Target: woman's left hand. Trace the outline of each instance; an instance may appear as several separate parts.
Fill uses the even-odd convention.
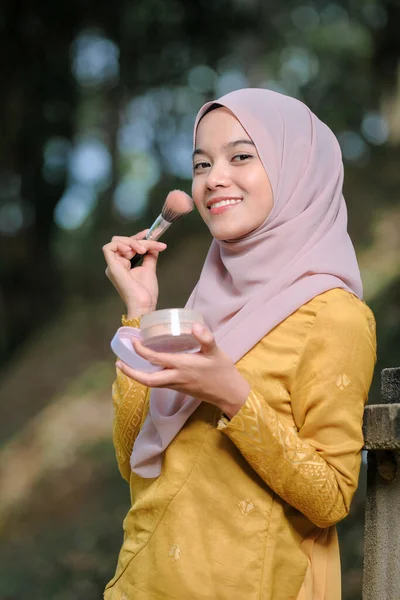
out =
[[[152,364],[162,366],[164,370],[153,373],[147,373],[133,369],[120,360],[116,361],[116,366],[129,377],[140,383],[152,388],[169,388],[215,405],[231,419],[244,404],[250,391],[250,386],[246,379],[239,373],[232,360],[223,353],[217,346],[212,332],[207,328],[197,323],[193,328],[193,334],[201,345],[201,350],[197,353],[179,354],[155,352],[142,345],[139,340],[133,339],[132,343],[136,352]]]

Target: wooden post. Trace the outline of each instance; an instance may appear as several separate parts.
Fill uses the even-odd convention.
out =
[[[364,448],[368,451],[367,484],[365,523],[363,585],[363,600],[400,600],[400,368],[382,370],[381,389],[382,404],[367,406],[365,410],[363,427],[365,444]]]

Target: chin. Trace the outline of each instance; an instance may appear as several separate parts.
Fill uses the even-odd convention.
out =
[[[214,238],[219,241],[232,241],[237,240],[243,237],[247,234],[247,231],[243,231],[243,229],[231,230],[233,229],[224,229],[220,228],[222,229],[211,230],[211,233]]]

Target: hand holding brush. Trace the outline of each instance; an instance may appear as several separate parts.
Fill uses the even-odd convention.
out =
[[[193,203],[190,197],[182,191],[174,190],[167,197],[160,215],[149,230],[145,230],[130,237],[124,236],[114,236],[111,241],[103,247],[104,256],[107,263],[106,275],[115,287],[126,306],[128,318],[134,318],[156,309],[158,297],[158,283],[156,273],[156,267],[159,252],[165,250],[166,245],[157,240],[175,220],[188,213],[193,207]],[[142,258],[143,262],[141,266],[135,266]]]
[[[161,213],[154,222],[145,237],[146,240],[158,240],[162,235],[170,226],[174,222],[180,218],[193,210],[193,201],[187,194],[179,190],[173,190],[168,195],[164,203]],[[131,268],[135,267],[142,258],[143,258],[144,254],[137,253],[131,260]]]

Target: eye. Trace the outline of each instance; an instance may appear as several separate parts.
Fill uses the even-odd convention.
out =
[[[232,160],[236,162],[242,162],[253,157],[249,154],[238,154],[234,156],[233,156]]]
[[[203,161],[201,162],[195,163],[193,166],[193,170],[196,171],[202,170],[210,166],[210,163],[205,161]]]

